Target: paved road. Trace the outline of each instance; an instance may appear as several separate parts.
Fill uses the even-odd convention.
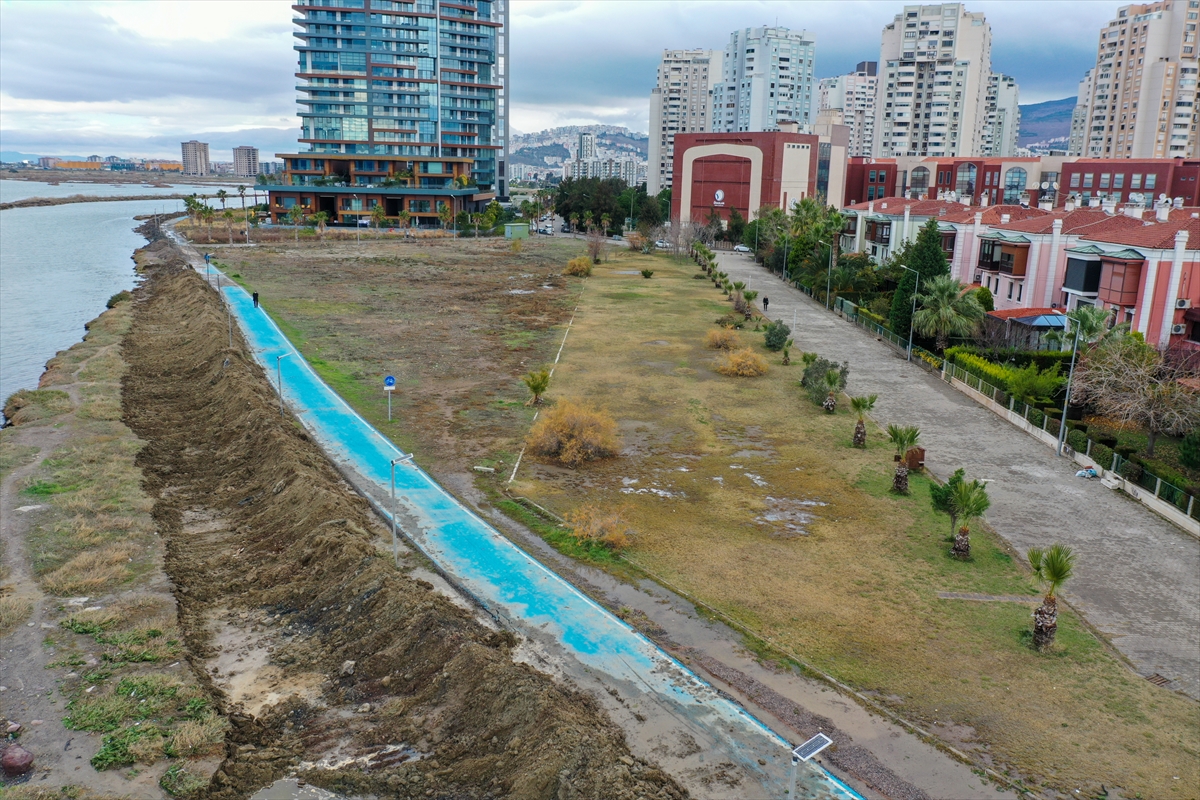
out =
[[[986,520],[1019,551],[1063,541],[1079,553],[1076,573],[1064,596],[1109,638],[1144,677],[1157,673],[1174,681],[1174,686],[1200,700],[1200,542],[1132,500],[1095,482],[1074,477],[1075,465],[922,369],[906,363],[891,347],[831,313],[819,303],[782,282],[743,254],[719,253],[720,268],[734,280],[746,280],[769,301],[769,317],[791,324],[794,310],[799,328],[794,334],[798,348],[850,363],[849,390],[852,394],[878,393],[875,417],[881,423],[918,424],[929,469],[943,479],[961,466],[969,476],[988,479],[992,505]]]

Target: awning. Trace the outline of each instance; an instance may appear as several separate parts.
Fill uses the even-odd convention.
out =
[[[1200,307],[1194,307],[1186,310],[1184,314],[1184,319],[1193,322],[1200,322]]]
[[[1043,314],[1025,317],[1014,317],[1009,319],[1013,322],[1036,328],[1066,328],[1067,316],[1058,314]]]

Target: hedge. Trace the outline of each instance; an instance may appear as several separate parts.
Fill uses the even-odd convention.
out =
[[[1010,366],[1021,369],[1032,362],[1040,372],[1051,368],[1056,364],[1060,364],[1060,374],[1065,375],[1070,371],[1071,351],[1041,351],[1010,349],[987,349],[964,345],[947,348],[944,356],[952,361],[960,354],[973,355],[1002,366]]]
[[[1066,438],[1067,444],[1078,453],[1086,453],[1088,440],[1085,434],[1079,430],[1073,429],[1068,432]]]
[[[1106,470],[1111,470],[1113,462],[1114,452],[1110,447],[1093,441],[1090,457],[1095,461],[1096,465]]]
[[[867,319],[874,322],[879,325],[886,327],[887,321],[885,318],[880,315],[871,312],[862,306],[858,306],[856,310],[856,315]]]
[[[946,355],[954,363],[968,372],[977,376],[1000,389],[1007,391],[1012,370],[1007,367],[991,362],[981,357],[968,353],[958,352],[951,359],[950,350],[946,350]]]

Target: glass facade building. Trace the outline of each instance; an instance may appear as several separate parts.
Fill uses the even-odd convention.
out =
[[[471,176],[479,188],[506,197],[505,157],[508,138],[508,29],[510,0],[313,0],[294,5],[298,57],[297,84],[301,133],[299,139],[314,154],[338,154],[397,159],[472,158]]]

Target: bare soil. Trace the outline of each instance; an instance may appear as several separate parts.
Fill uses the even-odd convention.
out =
[[[174,582],[186,645],[231,726],[223,760],[205,796],[241,797],[289,773],[341,793],[417,797],[684,797],[683,791],[657,767],[630,755],[622,733],[592,700],[513,660],[514,637],[485,627],[426,582],[394,567],[380,549],[383,533],[364,500],[349,488],[306,434],[276,412],[271,387],[240,341],[226,348],[224,311],[214,291],[180,262],[151,269],[149,280],[138,291],[135,317],[123,351],[132,368],[124,383],[125,422],[148,444],[139,456],[156,521],[167,544],[166,569]]]

